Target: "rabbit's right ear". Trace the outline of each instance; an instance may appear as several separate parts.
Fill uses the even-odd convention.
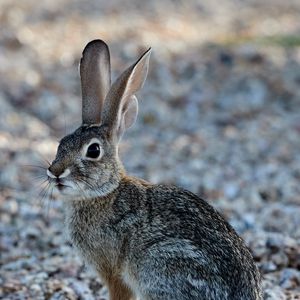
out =
[[[101,40],[93,40],[87,44],[83,52],[80,64],[80,71],[82,95],[82,124],[84,125],[101,124],[101,116],[104,100],[110,88],[111,82],[111,75],[110,58],[109,49],[106,43]]]
[[[147,75],[151,48],[149,48],[137,61],[123,72],[112,85],[106,97],[103,110],[102,123],[108,127],[112,137],[119,141],[125,129],[129,128],[134,122],[136,118],[138,110],[138,104],[137,99],[135,96],[136,92],[141,89],[145,81]]]

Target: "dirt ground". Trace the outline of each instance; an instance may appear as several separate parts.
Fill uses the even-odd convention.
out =
[[[203,197],[220,211],[246,241],[263,275],[264,299],[300,299],[300,20],[300,1],[259,0],[195,1],[157,1],[116,1],[69,1],[1,0],[0,5],[0,249],[0,299],[107,299],[107,292],[97,277],[85,267],[64,235],[62,203],[56,193],[43,189],[44,169],[31,166],[45,166],[45,160],[53,160],[59,139],[80,125],[81,105],[78,65],[83,47],[92,39],[101,38],[110,45],[114,78],[149,46],[153,48],[148,79],[143,89],[139,94],[140,110],[137,122],[124,136],[120,149],[124,164],[129,173],[155,183],[161,182],[177,184]]]

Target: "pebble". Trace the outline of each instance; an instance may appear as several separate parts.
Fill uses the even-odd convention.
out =
[[[300,288],[300,271],[294,269],[286,268],[288,269],[284,269],[281,273],[280,280],[280,284],[283,288],[288,289]]]

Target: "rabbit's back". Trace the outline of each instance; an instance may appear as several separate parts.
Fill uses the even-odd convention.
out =
[[[143,286],[149,286],[150,277],[152,281],[150,294],[156,293],[158,299],[259,299],[260,290],[259,286],[260,276],[249,251],[234,230],[212,206],[192,193],[174,186],[154,185],[145,188],[144,195],[140,198],[144,200],[139,205],[141,209],[139,213],[143,216],[137,231],[132,237],[129,257],[128,272],[140,282],[144,282]]]

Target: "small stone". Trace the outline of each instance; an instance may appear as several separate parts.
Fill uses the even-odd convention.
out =
[[[289,262],[287,255],[283,252],[281,251],[277,253],[272,255],[270,258],[274,264],[276,264],[279,268],[286,267],[288,266],[288,262]]]
[[[276,286],[271,289],[268,289],[264,291],[264,294],[263,299],[266,300],[286,300],[285,294],[283,290],[279,287]]]
[[[233,62],[234,62],[234,58],[232,54],[226,51],[221,51],[219,54],[219,59],[221,63],[228,66],[232,66]]]
[[[37,292],[41,291],[41,287],[37,284],[34,284],[30,286],[30,289],[33,291]]]
[[[260,269],[265,273],[273,272],[274,271],[278,268],[277,267],[275,263],[271,261],[267,261],[269,262],[265,262],[261,264]]]
[[[281,273],[280,280],[280,284],[283,288],[288,289],[292,289],[300,286],[300,271],[294,270],[296,269],[292,269],[288,268],[290,269],[284,269]]]
[[[224,196],[229,199],[233,199],[237,196],[239,191],[239,187],[235,184],[229,183],[225,185],[223,189],[224,191]]]
[[[72,280],[71,284],[70,284],[72,288],[73,288],[75,292],[78,297],[87,300],[93,300],[94,298],[90,289],[87,283],[77,280]]]

